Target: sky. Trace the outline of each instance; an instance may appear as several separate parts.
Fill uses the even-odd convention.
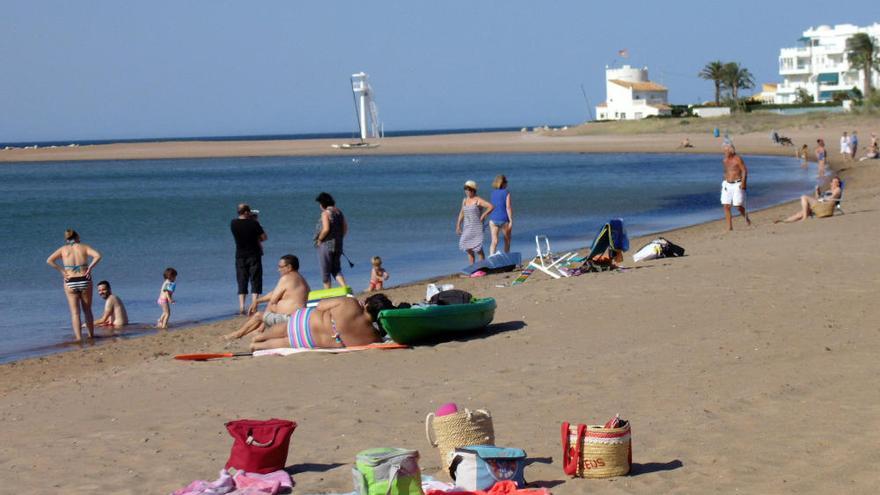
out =
[[[368,72],[385,131],[579,124],[590,119],[590,111],[604,99],[604,69],[609,63],[648,67],[651,79],[668,86],[671,103],[689,103],[713,99],[713,84],[695,76],[709,60],[736,61],[752,71],[757,82],[778,82],[778,49],[794,45],[805,29],[822,24],[870,24],[880,21],[880,1],[850,0],[845,7],[791,0],[722,2],[684,0],[667,2],[632,0],[626,2],[483,0],[403,1],[356,1],[92,0],[85,2],[38,0],[4,0],[0,24],[0,142],[348,132],[356,128],[349,76],[358,71]],[[617,57],[624,48],[629,52],[628,60]]]

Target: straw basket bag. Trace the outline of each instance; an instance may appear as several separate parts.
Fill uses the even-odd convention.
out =
[[[425,421],[427,439],[432,446],[439,448],[443,470],[447,473],[456,448],[477,445],[494,445],[495,440],[492,417],[489,411],[480,409],[472,411],[466,410],[442,416],[435,416],[433,412],[428,414]]]
[[[587,478],[602,478],[625,475],[630,471],[632,456],[630,426],[629,422],[624,420],[617,420],[617,427],[608,427],[597,425],[588,425],[581,424],[576,427],[570,426],[568,422],[562,424],[563,467],[565,473],[571,476]]]
[[[836,201],[820,201],[815,203],[812,207],[812,211],[816,218],[822,218],[834,216],[833,215],[836,204]]]

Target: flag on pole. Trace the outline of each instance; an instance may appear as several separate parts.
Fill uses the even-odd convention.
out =
[[[618,56],[619,56],[623,58],[628,58],[629,56],[629,54],[628,49],[623,49],[618,51]]]

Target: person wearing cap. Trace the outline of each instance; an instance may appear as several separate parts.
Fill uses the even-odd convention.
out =
[[[483,238],[484,221],[494,208],[492,204],[477,196],[477,185],[475,181],[469,180],[464,183],[465,196],[462,201],[461,208],[456,223],[456,233],[460,236],[459,243],[459,248],[467,253],[470,265],[475,262],[475,255],[479,254],[480,260],[485,260],[485,255],[482,247]]]
[[[248,204],[243,203],[238,205],[238,217],[232,220],[230,227],[236,244],[235,258],[236,276],[239,300],[239,314],[245,314],[245,301],[248,291],[249,283],[252,299],[252,303],[261,297],[262,287],[262,247],[261,242],[267,240],[267,235],[260,224],[255,218],[253,211]]]

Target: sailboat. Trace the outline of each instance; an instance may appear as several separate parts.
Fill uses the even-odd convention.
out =
[[[355,114],[357,119],[360,133],[360,141],[353,143],[333,144],[332,147],[338,149],[369,149],[378,147],[379,143],[371,143],[366,140],[369,138],[378,140],[381,136],[381,128],[378,119],[378,111],[373,94],[373,90],[368,81],[368,75],[362,71],[351,76],[351,83],[353,94]]]

